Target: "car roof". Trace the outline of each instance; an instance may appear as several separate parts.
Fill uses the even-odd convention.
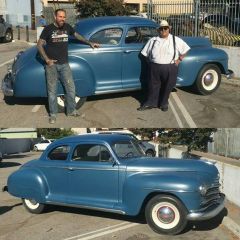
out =
[[[132,140],[132,139],[130,136],[116,133],[117,134],[86,134],[75,136],[71,136],[59,139],[54,141],[54,144],[64,144],[70,142],[76,143],[79,142],[86,141],[86,142],[90,141],[107,142],[111,144],[112,143],[117,141],[121,141]]]
[[[88,18],[80,20],[75,26],[75,30],[82,35],[86,37],[92,33],[103,27],[110,27],[128,25],[139,25],[137,24],[144,25],[150,25],[156,28],[157,24],[157,23],[151,20],[144,18],[137,17],[121,16],[104,16],[106,17],[102,17]]]

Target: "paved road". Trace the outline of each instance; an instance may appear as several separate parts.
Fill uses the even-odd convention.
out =
[[[21,200],[13,197],[7,193],[0,192],[0,240],[18,240],[20,239],[43,240],[47,239],[52,240],[88,240],[92,239],[103,240],[108,240],[112,239],[121,240],[175,240],[176,237],[160,235],[153,232],[141,217],[135,218],[100,212],[84,210],[82,209],[52,206],[46,213],[38,215],[28,213],[21,204]],[[221,223],[223,219],[226,211],[225,211],[217,218],[213,220],[189,225],[185,232],[177,236],[181,240],[198,240],[202,239],[215,240],[237,240],[238,238]],[[9,156],[0,163],[0,190],[5,185],[9,174],[17,169],[24,163],[30,160],[38,157],[41,153],[28,153]]]
[[[203,96],[194,94],[188,89],[179,89],[171,94],[169,111],[165,113],[158,109],[154,109],[140,113],[136,110],[140,103],[142,97],[140,92],[135,92],[120,94],[115,94],[90,97],[80,111],[82,117],[76,118],[68,118],[62,113],[58,115],[57,122],[54,127],[124,127],[194,127],[239,127],[240,109],[240,96],[239,92],[240,88],[227,84],[222,84],[218,91],[210,96]],[[46,99],[14,99],[6,101],[0,90],[0,126],[9,127],[48,127],[53,126],[48,124],[47,104]],[[0,44],[0,50],[1,54],[0,59],[0,78],[2,80],[7,70],[7,62],[13,58],[18,51],[28,48],[30,46],[24,42],[16,41],[17,42],[6,44]]]

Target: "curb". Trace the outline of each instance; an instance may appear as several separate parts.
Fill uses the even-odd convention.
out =
[[[230,218],[228,217],[224,217],[223,222],[222,220],[222,224],[226,227],[234,234],[240,239],[240,226]]]
[[[238,87],[240,87],[240,80],[238,79],[223,79],[222,82],[224,84],[230,85]]]

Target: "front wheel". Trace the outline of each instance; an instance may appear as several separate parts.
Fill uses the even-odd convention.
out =
[[[201,94],[204,95],[208,95],[216,91],[219,86],[221,82],[221,72],[218,66],[214,64],[207,64],[201,69],[198,75],[194,85],[196,91]]]
[[[65,99],[64,95],[59,96],[57,97],[58,111],[60,112],[64,112],[65,110]],[[86,101],[87,99],[87,97],[77,97],[76,95],[75,99],[76,103],[76,109],[80,109]]]
[[[149,226],[156,232],[161,234],[165,234],[174,235],[179,233],[186,227],[187,221],[186,217],[187,213],[186,209],[185,208],[181,202],[177,199],[171,196],[163,195],[158,195],[150,199],[150,200],[147,204],[145,210],[145,212],[146,220]]]
[[[22,199],[24,207],[28,210],[27,211],[31,212],[29,213],[39,214],[43,212],[45,208],[45,205],[40,203],[39,203],[33,199]]]

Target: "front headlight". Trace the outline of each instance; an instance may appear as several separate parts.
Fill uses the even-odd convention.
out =
[[[199,187],[199,191],[202,196],[205,196],[207,192],[207,186],[206,185],[202,185]]]

